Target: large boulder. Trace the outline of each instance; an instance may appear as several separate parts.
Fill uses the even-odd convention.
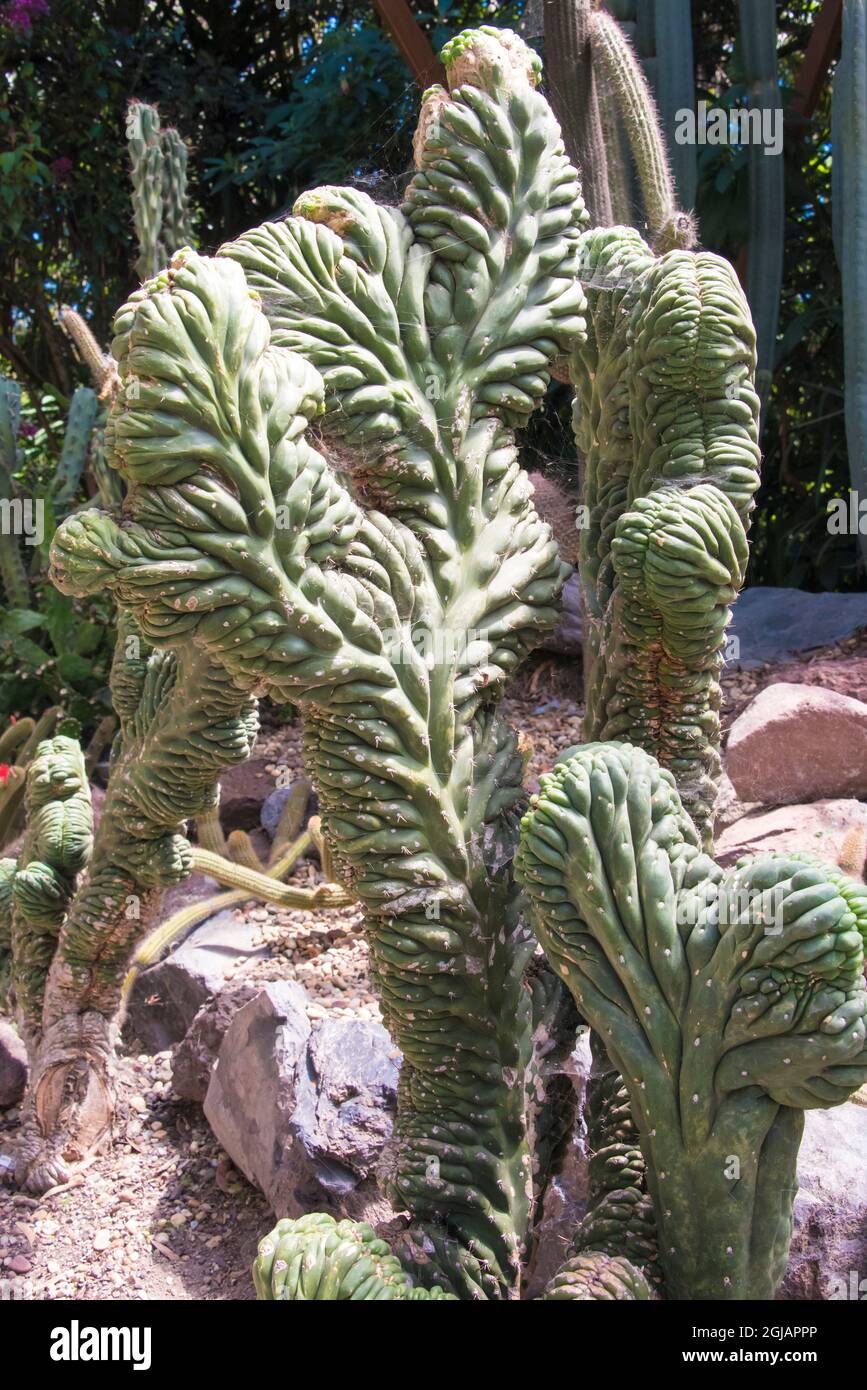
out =
[[[867,704],[816,686],[780,682],[762,690],[732,725],[726,747],[725,768],[739,798],[746,802],[759,802],[765,806],[867,796]]]
[[[26,1086],[28,1071],[27,1055],[25,1045],[13,1027],[4,1020],[0,1020],[0,1110],[17,1104],[22,1099]]]
[[[867,626],[867,594],[809,593],[794,589],[758,586],[744,590],[734,603],[732,624],[728,634],[726,663],[729,669],[748,669],[773,661],[780,661],[802,652],[833,644],[850,636],[860,627]]]
[[[224,1036],[203,1106],[212,1130],[237,1167],[263,1191],[277,1216],[296,1216],[315,1209],[376,1223],[391,1214],[376,1184],[375,1169],[393,1126],[400,1055],[382,1025],[355,1019],[324,1020],[312,1028],[307,1017],[305,992],[294,982],[272,982],[234,1015]]]
[[[857,1101],[827,1110],[808,1110],[798,1164],[799,1189],[794,1206],[795,1226],[787,1272],[779,1296],[786,1299],[833,1300],[867,1300],[867,1165],[863,1159],[867,1150],[867,1099],[862,1091]]]
[[[201,924],[170,955],[138,974],[131,992],[127,1014],[127,1026],[136,1035],[144,1050],[154,1053],[166,1050],[184,1038],[196,1015],[205,1003],[221,994],[230,983],[240,983],[245,970],[271,953],[268,946],[262,943],[260,926],[246,920],[233,910],[224,910]]]
[[[842,867],[854,877],[863,877],[867,850],[867,805],[857,800],[831,800],[802,805],[785,806],[768,811],[761,810],[742,817],[726,827],[716,838],[715,859],[724,867],[729,867],[744,855],[800,852],[805,851]]]

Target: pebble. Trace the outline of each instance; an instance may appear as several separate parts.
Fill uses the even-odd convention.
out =
[[[26,1257],[20,1254],[14,1256],[9,1262],[9,1267],[14,1273],[21,1274],[28,1274],[32,1269],[32,1262]]]
[[[93,1242],[94,1250],[101,1251],[107,1250],[111,1242],[112,1237],[110,1231],[106,1229],[102,1229],[96,1232]]]

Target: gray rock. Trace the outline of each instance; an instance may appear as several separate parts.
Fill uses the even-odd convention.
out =
[[[582,656],[583,624],[581,593],[578,574],[576,570],[567,581],[562,592],[561,603],[561,614],[554,632],[542,643],[542,649],[567,657],[578,657]]]
[[[205,1100],[205,1114],[220,1143],[247,1178],[261,1188],[277,1216],[295,1216],[310,1210],[322,1210],[376,1222],[391,1214],[377,1187],[374,1171],[393,1124],[399,1056],[384,1027],[361,1020],[328,1020],[309,1029],[303,989],[292,982],[271,983],[234,1015],[224,1037]]]
[[[273,841],[287,800],[297,784],[293,782],[287,786],[276,789],[270,794],[262,804],[260,812],[260,824]],[[318,802],[315,794],[311,789],[305,814],[302,823],[302,829],[305,828],[311,816],[318,813]]]
[[[847,594],[826,593],[814,594],[794,589],[756,586],[743,591],[733,605],[733,621],[728,633],[727,668],[732,669],[749,669],[769,661],[775,661],[839,641],[852,635],[859,627],[867,626],[867,593]]]
[[[763,689],[737,718],[729,732],[724,765],[739,798],[766,806],[865,796],[867,792],[867,704],[819,686],[780,681]]]
[[[200,1008],[208,1001],[222,993],[230,980],[238,980],[246,968],[270,954],[269,948],[261,943],[259,928],[231,910],[224,910],[197,927],[175,951],[138,975],[131,992],[127,1014],[127,1025],[139,1040],[144,1050],[152,1053],[164,1051],[184,1038]]]
[[[171,1061],[173,1091],[178,1097],[200,1103],[204,1101],[212,1073],[223,1038],[235,1013],[259,993],[259,988],[250,984],[242,984],[206,1002],[196,1014],[185,1036],[175,1049]]]
[[[23,1042],[13,1027],[0,1019],[0,1110],[18,1104],[25,1092],[28,1072],[27,1052]]]
[[[386,1030],[378,1023],[357,1019],[326,1019],[313,1028],[308,1046],[306,1074],[301,1076],[292,1124],[296,1139],[306,1152],[314,1182],[337,1202],[352,1201],[354,1192],[364,1180],[371,1177],[392,1129],[401,1056]]]
[[[533,1243],[526,1279],[526,1298],[533,1299],[540,1295],[549,1281],[564,1263],[570,1243],[587,1210],[589,1158],[586,1130],[582,1116],[587,1083],[593,1069],[588,1029],[581,1029],[568,1069],[576,1093],[579,1121],[566,1149],[559,1171],[550,1180],[543,1195],[541,1206],[534,1228]]]
[[[778,1296],[789,1300],[867,1300],[867,1166],[863,1160],[867,1147],[867,1093],[862,1089],[855,1101],[827,1110],[808,1110],[798,1164],[799,1191],[794,1204],[795,1225],[787,1272]]]

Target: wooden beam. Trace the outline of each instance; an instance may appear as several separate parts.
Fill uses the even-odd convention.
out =
[[[843,0],[825,0],[816,18],[796,81],[796,89],[790,109],[795,116],[808,120],[815,111],[831,64],[839,51],[841,39]]]
[[[437,83],[445,85],[445,71],[427,37],[418,24],[406,0],[374,0],[375,7],[398,49],[420,86],[424,89]]]

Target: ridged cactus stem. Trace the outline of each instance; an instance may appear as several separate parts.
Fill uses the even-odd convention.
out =
[[[187,171],[188,155],[186,145],[176,129],[169,128],[161,132],[161,141],[163,156],[163,222],[162,239],[168,256],[189,243],[192,235],[187,192]]]
[[[594,63],[598,63],[624,123],[635,162],[652,244],[659,254],[675,248],[688,249],[696,243],[695,222],[688,210],[680,210],[659,117],[649,86],[631,45],[617,21],[604,10],[596,10],[590,27],[591,47]]]
[[[127,133],[133,189],[132,201],[139,252],[135,267],[142,281],[156,274],[164,259],[162,240],[164,210],[163,201],[164,156],[160,138],[159,114],[156,108],[143,102],[131,101],[127,109]]]
[[[609,179],[610,174],[599,99],[598,86],[590,51],[590,24],[594,0],[563,0],[555,4],[546,4],[543,8],[547,82],[552,105],[560,123],[567,152],[579,169],[582,183],[582,194],[593,224],[607,226],[618,220],[613,211]]]
[[[624,744],[585,745],[546,775],[524,823],[516,870],[530,897],[539,940],[623,1077],[647,1167],[646,1180],[653,1198],[666,1297],[677,1300],[772,1300],[787,1261],[803,1109],[840,1104],[867,1078],[867,993],[864,978],[867,889],[832,866],[783,855],[758,857],[724,873],[704,854],[670,777],[647,753]]]
[[[323,188],[301,197],[291,218],[252,230],[212,261],[185,250],[119,312],[113,349],[127,389],[109,418],[112,459],[131,487],[122,524],[92,509],[66,521],[54,539],[52,572],[65,590],[81,594],[109,588],[136,617],[148,641],[206,652],[235,686],[289,700],[304,712],[306,755],[339,874],[362,905],[383,1016],[404,1057],[394,1138],[385,1165],[385,1187],[410,1221],[399,1247],[420,1284],[443,1286],[465,1298],[517,1298],[536,1188],[529,1142],[537,1096],[536,1013],[527,974],[535,948],[509,873],[523,793],[523,756],[495,708],[508,676],[551,626],[566,573],[518,463],[514,433],[546,394],[550,365],[584,330],[576,254],[585,209],[555,121],[538,91],[539,60],[509,31],[486,29],[459,36],[443,53],[450,89],[427,93],[416,138],[417,170],[400,209],[380,207],[358,190]],[[339,477],[303,438],[306,424],[322,407],[323,427],[346,466]]]
[[[54,506],[61,515],[72,505],[78,493],[88,454],[91,436],[96,420],[98,409],[98,399],[95,391],[87,387],[78,387],[74,393],[70,405],[59,463],[52,484]]]
[[[79,874],[88,861],[92,844],[92,814],[89,788],[81,749],[75,741],[64,736],[42,741],[27,769],[25,798],[26,830],[11,879],[9,904],[12,954],[12,983],[19,1029],[31,1053],[40,1036],[45,985],[60,929]]]
[[[585,462],[584,497],[590,524],[581,531],[580,571],[586,619],[585,736],[588,740],[626,740],[654,754],[675,776],[685,804],[710,849],[719,767],[719,680],[729,608],[742,583],[748,556],[746,530],[759,477],[758,400],[754,387],[755,337],[745,299],[730,265],[709,253],[671,252],[658,259],[632,229],[601,229],[582,236],[581,277],[587,288],[591,331],[573,359],[576,441]]]
[[[68,1176],[68,1162],[82,1159],[110,1130],[114,1108],[113,1032],[126,966],[136,941],[146,932],[164,888],[185,878],[191,869],[191,849],[183,834],[186,819],[214,801],[216,778],[222,769],[247,757],[256,728],[255,704],[198,650],[148,653],[134,642],[135,631],[122,611],[112,676],[113,703],[121,723],[101,819],[88,872],[77,890],[61,927],[45,991],[40,1043],[32,1064],[22,1142],[18,1151],[18,1178],[37,1192]]]

